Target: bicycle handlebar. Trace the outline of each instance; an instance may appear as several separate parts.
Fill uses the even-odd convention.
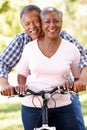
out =
[[[63,86],[59,86],[57,87],[56,87],[51,90],[47,91],[43,90],[38,92],[35,92],[30,89],[27,89],[27,92],[29,92],[34,95],[39,95],[37,96],[42,95],[46,93],[47,93],[51,94],[57,90],[63,90],[59,93],[63,94],[63,92],[68,92],[65,90],[64,90]],[[65,94],[66,93],[64,93],[64,94]]]
[[[68,94],[69,93],[67,89],[66,89],[62,86],[58,86],[54,88],[51,90],[47,90],[49,91],[42,90],[38,92],[36,92],[30,89],[26,89],[24,94],[17,93],[14,87],[14,95],[12,96],[16,96],[17,95],[19,97],[23,97],[27,96],[31,94],[37,96],[42,96],[48,93],[48,94],[52,94],[53,93],[57,90],[59,90],[59,93],[62,94]],[[70,90],[70,92],[73,92],[73,90]],[[4,95],[2,93],[1,91],[1,95]],[[9,97],[11,97],[10,95]]]
[[[60,90],[60,92],[58,93],[63,94],[67,94],[69,92],[65,89],[64,88],[63,86],[58,86],[54,88],[53,89],[48,91],[42,90],[43,91],[36,92],[30,89],[26,89],[25,93],[23,94],[18,93],[20,94],[18,94],[15,90],[14,88],[14,95],[18,95],[19,97],[23,97],[29,94],[29,93],[36,96],[42,96],[48,93],[48,94],[52,94],[53,93],[57,90]]]

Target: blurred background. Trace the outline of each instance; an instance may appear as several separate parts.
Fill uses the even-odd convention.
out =
[[[79,40],[80,43],[84,45],[85,48],[87,48],[87,0],[44,0],[43,2],[40,0],[0,0],[0,52],[2,51],[5,46],[10,42],[8,41],[18,33],[19,33],[24,29],[21,27],[20,20],[20,12],[23,7],[29,4],[35,4],[39,6],[42,9],[47,6],[52,6],[56,7],[62,11],[64,15],[63,16],[64,19],[63,24],[63,29],[65,30],[78,40]]]
[[[75,38],[82,44],[85,49],[87,49],[87,0],[43,0],[43,3],[42,0],[0,0],[0,53],[6,48],[12,39],[17,34],[24,30],[23,29],[20,23],[20,12],[23,7],[29,4],[34,4],[38,6],[42,9],[45,7],[49,6],[53,6],[59,9],[63,12],[63,30],[65,30],[71,35]],[[21,99],[19,98],[12,98],[10,99],[0,96],[0,130],[23,130],[23,127],[21,121],[21,115],[20,111],[21,107]],[[82,107],[83,114],[86,127],[87,127],[87,90],[86,92],[82,92],[79,94]],[[11,73],[9,77],[9,81],[12,83],[16,83],[16,73],[15,68]]]

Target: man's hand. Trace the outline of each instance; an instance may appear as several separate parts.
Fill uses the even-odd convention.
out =
[[[69,91],[73,91],[77,93],[77,92],[84,91],[86,90],[86,86],[82,80],[79,79],[73,82],[65,82],[64,84],[64,88],[68,90]]]
[[[73,91],[76,92],[85,91],[86,89],[86,85],[83,83],[85,82],[79,79],[78,80],[74,82]]]
[[[4,96],[10,96],[14,95],[14,87],[9,85],[5,86],[4,85],[4,89],[1,89],[1,94]]]
[[[86,90],[87,82],[87,66],[83,68],[80,75],[79,79],[74,82],[74,90],[75,92],[84,91]]]
[[[14,95],[14,87],[10,85],[7,78],[0,78],[0,87],[1,89],[0,90],[2,95],[5,96],[9,96]]]

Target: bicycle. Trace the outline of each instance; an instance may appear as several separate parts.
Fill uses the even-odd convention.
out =
[[[56,127],[54,126],[50,127],[48,124],[48,108],[47,104],[49,99],[50,99],[52,94],[58,90],[60,91],[57,93],[66,94],[69,92],[62,87],[64,86],[59,86],[57,87],[56,87],[49,91],[44,91],[44,90],[37,92],[35,92],[29,89],[26,90],[24,94],[18,94],[19,97],[22,97],[27,96],[31,94],[33,94],[35,96],[42,96],[43,101],[42,110],[42,126],[39,128],[34,128],[34,130],[56,130]],[[14,92],[15,95],[18,93]]]
[[[17,93],[14,87],[14,95],[13,96],[9,96],[8,98],[17,96],[22,98],[23,97],[31,95],[31,94],[35,96],[41,96],[43,100],[42,111],[41,110],[42,114],[42,126],[39,128],[34,128],[34,130],[56,130],[56,127],[54,126],[50,127],[48,124],[48,108],[47,104],[49,99],[50,99],[52,94],[53,94],[58,90],[59,90],[58,93],[61,94],[66,94],[71,93],[75,95],[75,91],[74,93],[72,89],[68,92],[66,89],[65,90],[63,86],[58,86],[49,91],[44,91],[44,90],[37,92],[35,92],[30,89],[26,89],[24,94]],[[3,95],[2,92],[1,95]]]

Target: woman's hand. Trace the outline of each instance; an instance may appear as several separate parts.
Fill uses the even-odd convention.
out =
[[[15,89],[18,94],[24,94],[27,87],[25,86],[27,85],[19,85],[15,87]]]

